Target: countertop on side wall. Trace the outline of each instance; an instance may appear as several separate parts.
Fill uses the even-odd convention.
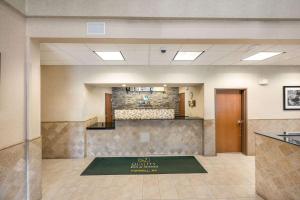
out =
[[[271,138],[284,142],[295,145],[300,146],[300,131],[298,132],[290,132],[292,133],[286,132],[277,132],[279,133],[271,132],[254,132],[257,134]]]

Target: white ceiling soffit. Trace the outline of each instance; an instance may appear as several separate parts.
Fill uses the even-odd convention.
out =
[[[126,65],[130,66],[134,65],[138,66],[157,65],[161,66],[166,65],[220,65],[300,65],[300,45],[262,45],[240,44],[210,44],[197,45],[185,44],[90,44],[68,43],[43,43],[41,46],[41,65],[101,65],[105,66],[110,65]],[[104,61],[93,52],[95,51],[121,51],[126,61]],[[194,61],[174,61],[173,59],[178,51],[206,51]],[[262,61],[243,61],[243,59],[262,51],[279,52],[286,52],[284,53]],[[165,49],[166,53],[161,53],[161,49]]]

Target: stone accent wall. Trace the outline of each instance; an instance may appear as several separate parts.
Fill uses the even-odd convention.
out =
[[[42,122],[42,154],[43,158],[85,158],[85,139],[86,127],[98,121],[96,117],[86,121],[76,122]]]
[[[26,171],[25,148],[25,144],[24,143],[9,147],[5,149],[0,150],[0,200],[16,200],[25,199],[26,193]]]
[[[124,120],[120,121],[116,121],[116,129],[112,130],[87,130],[87,156],[93,157],[96,156],[135,156],[158,155],[192,155],[203,154],[203,120]]]
[[[115,109],[121,110],[122,109],[138,109],[143,108],[164,109],[175,109],[175,112],[178,113],[179,106],[178,101],[179,103],[179,88],[177,87],[167,87],[165,91],[165,93],[159,92],[153,92],[152,94],[149,92],[139,92],[141,93],[135,92],[126,92],[125,88],[119,87],[113,87],[112,90],[112,104],[113,114]],[[143,98],[144,94],[145,95],[149,96],[150,106],[144,106],[139,104],[139,102],[144,99]]]
[[[116,120],[123,119],[173,119],[175,118],[175,114],[174,109],[134,109],[132,110],[115,110],[115,118]]]
[[[209,119],[211,120],[204,120],[204,141],[203,145],[204,149],[204,155],[207,156],[215,156],[216,154],[216,141],[215,124],[215,120],[213,119]]]
[[[290,144],[274,139],[256,134],[256,172],[255,176],[256,180],[256,190],[257,194],[267,200],[299,200],[300,194],[300,147],[295,145]]]
[[[291,132],[300,130],[300,119],[251,119],[249,120],[248,121],[248,135],[247,142],[248,146],[247,151],[247,155],[255,155],[255,131],[270,132],[280,132],[289,131]]]

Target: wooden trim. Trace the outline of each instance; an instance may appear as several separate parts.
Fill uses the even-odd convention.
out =
[[[41,139],[41,136],[28,140],[30,142],[32,142],[36,140]]]
[[[31,38],[38,41],[41,43],[111,43],[115,44],[116,43],[121,44],[119,43],[126,44],[172,44],[177,43],[182,44],[180,43],[189,44],[300,44],[300,39],[168,39],[146,38],[148,39],[142,38],[59,38],[39,37],[33,37]]]
[[[282,119],[284,118],[278,119],[258,119],[254,118],[256,119],[247,119],[250,120],[300,120],[300,118],[286,118]]]
[[[248,100],[247,92],[247,88],[215,88],[214,96],[214,100],[215,118],[215,151],[217,155],[217,143],[216,118],[217,113],[216,112],[216,99],[217,91],[222,90],[240,90],[242,93],[242,100],[243,98],[242,106],[242,110],[243,116],[242,114],[243,119],[242,120],[244,121],[242,133],[242,142],[241,140],[242,148],[242,153],[246,155],[247,155],[248,145],[247,141],[248,135],[247,126],[248,128],[248,122],[247,111],[248,113],[247,106],[247,98]]]
[[[105,93],[105,100],[104,104],[105,103],[104,107],[105,117],[105,122],[107,122],[107,109],[106,111],[107,107],[107,96],[110,96],[110,110],[111,112],[110,121],[113,122],[114,115],[113,111],[112,102],[112,93]]]
[[[94,117],[92,117],[86,120],[80,121],[43,121],[40,123],[74,123],[79,122],[77,123],[86,122],[93,119],[94,118],[98,117],[96,116]]]
[[[1,151],[8,150],[6,149],[12,148],[19,145],[24,144],[25,146],[25,140],[22,142],[21,142],[8,146],[1,149],[0,150]]]
[[[248,127],[248,115],[247,98],[247,89],[243,89],[245,90],[241,90],[242,94],[242,115],[243,119],[242,120],[244,121],[242,131],[242,153],[246,155],[248,154],[248,131],[247,133]]]

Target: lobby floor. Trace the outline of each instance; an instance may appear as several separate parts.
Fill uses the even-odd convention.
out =
[[[157,199],[168,200],[261,200],[261,198],[255,195],[255,162],[253,156],[245,156],[241,154],[219,154],[215,157],[211,157],[195,156],[209,173],[205,174],[178,174],[156,175],[123,175],[101,176],[80,176],[80,174],[93,159],[89,158],[83,159],[55,159],[43,160],[43,200],[138,200],[153,200]]]

